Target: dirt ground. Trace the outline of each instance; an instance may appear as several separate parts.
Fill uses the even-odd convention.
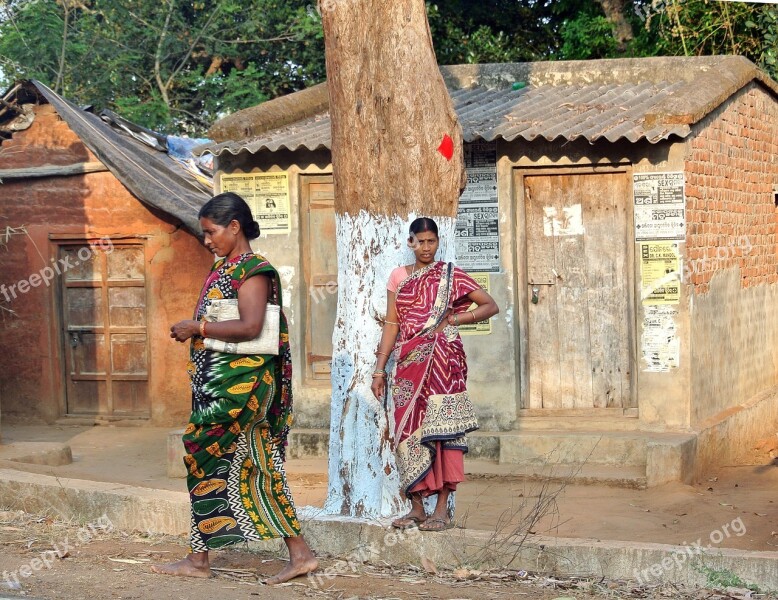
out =
[[[693,485],[671,484],[640,490],[598,485],[586,485],[529,481],[512,475],[510,466],[466,460],[467,481],[457,491],[457,524],[462,527],[492,531],[510,529],[525,520],[540,496],[554,496],[546,516],[530,528],[537,534],[565,537],[691,545],[699,539],[703,545],[750,550],[775,551],[778,546],[778,466],[768,450],[750,452],[739,465],[722,468],[705,476],[701,482]],[[185,480],[168,478],[166,472],[166,435],[170,429],[141,427],[3,426],[2,441],[58,441],[70,444],[74,457],[73,464],[57,467],[38,466],[0,461],[0,465],[60,477],[112,482],[151,488],[186,492]],[[288,460],[287,471],[295,502],[299,506],[323,507],[327,491],[327,459]]]
[[[212,579],[194,581],[151,574],[149,564],[181,558],[186,552],[186,539],[113,532],[96,532],[86,543],[74,545],[65,558],[50,559],[51,551],[76,538],[82,527],[53,520],[50,515],[35,517],[21,513],[0,512],[0,598],[22,596],[41,599],[120,598],[250,599],[257,596],[290,600],[307,597],[370,599],[417,598],[430,599],[523,598],[557,600],[592,598],[773,598],[741,589],[723,593],[712,590],[680,590],[672,586],[637,587],[634,582],[555,578],[519,571],[488,573],[470,571],[430,573],[410,566],[399,569],[364,564],[336,577],[300,578],[281,588],[266,587],[260,580],[282,569],[280,557],[253,554],[239,548],[215,553],[214,566],[220,569]],[[768,450],[754,451],[742,464],[721,468],[694,485],[671,484],[645,490],[555,482],[528,481],[512,475],[509,466],[466,460],[469,480],[457,491],[457,524],[461,527],[506,532],[530,521],[532,533],[569,537],[677,544],[709,543],[716,547],[774,551],[778,546],[778,500],[774,500],[778,481],[778,467]],[[75,462],[57,468],[0,461],[0,466],[61,477],[113,482],[158,489],[185,491],[184,479],[168,479],[166,472],[166,429],[127,427],[3,427],[2,441],[58,441],[70,444]],[[327,491],[326,460],[288,460],[289,480],[297,506],[322,506]],[[549,511],[536,522],[529,517],[540,498],[549,499]],[[320,573],[334,562],[323,558]],[[30,568],[29,578],[18,575],[25,566]],[[47,551],[50,560],[36,562]]]
[[[742,589],[716,590],[684,589],[669,585],[639,587],[629,582],[582,579],[562,579],[518,571],[484,572],[463,570],[436,572],[435,565],[426,565],[426,570],[357,565],[335,577],[327,578],[323,573],[335,561],[322,559],[319,577],[304,577],[276,587],[263,585],[262,580],[280,570],[283,564],[280,557],[237,549],[213,553],[214,577],[206,580],[167,577],[150,572],[150,564],[178,559],[186,553],[184,538],[135,535],[103,528],[96,524],[67,523],[14,511],[0,511],[0,599],[22,597],[45,600],[66,599],[137,599],[164,598],[194,600],[266,598],[270,600],[295,600],[304,598],[385,600],[396,599],[490,599],[575,600],[587,598],[625,599],[629,598],[704,599],[776,598]]]

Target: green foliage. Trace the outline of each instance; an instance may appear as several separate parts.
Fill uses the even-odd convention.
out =
[[[743,580],[736,574],[728,569],[715,569],[703,564],[697,564],[692,567],[706,577],[706,587],[719,589],[734,588],[739,588],[748,589],[759,594],[760,590],[757,585],[748,583]]]
[[[74,101],[109,108],[142,125],[163,131],[201,134],[214,120],[232,112],[325,80],[323,33],[314,0],[0,0],[0,85],[7,86],[18,78],[38,78]],[[632,26],[632,38],[619,46],[614,38],[615,27],[603,11],[600,0],[447,0],[427,2],[429,24],[439,64],[448,64],[669,55],[744,54],[776,78],[778,69],[778,7],[706,0],[623,0],[623,16]]]
[[[116,98],[112,106],[113,110],[128,120],[146,127],[153,130],[160,131],[166,129],[171,120],[171,112],[168,106],[161,98],[158,93],[152,91],[151,96],[142,98],[137,96],[123,96]]]
[[[758,57],[758,64],[769,74],[775,79],[778,79],[778,8],[769,6],[764,6],[757,17],[756,22],[750,21],[746,21],[746,26],[755,31],[756,35],[762,38],[761,52]]]
[[[566,60],[611,58],[619,55],[618,45],[614,37],[612,24],[602,15],[595,15],[583,13],[573,19],[565,22],[561,29],[561,35],[563,42],[560,52],[559,57]]]
[[[18,78],[38,78],[73,100],[110,108],[142,125],[164,131],[180,131],[198,134],[221,115],[321,81],[324,77],[323,39],[318,15],[309,7],[311,0],[162,0],[42,0],[22,2],[17,0],[0,4],[0,73],[6,86]]]
[[[427,2],[428,18],[438,62],[444,64],[499,62],[522,62],[553,58],[559,51],[560,39],[559,30],[565,19],[573,17],[582,7],[591,3],[572,0],[447,0],[443,2]]]

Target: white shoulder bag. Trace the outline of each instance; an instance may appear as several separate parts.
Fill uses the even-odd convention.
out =
[[[255,354],[278,355],[280,338],[280,306],[268,303],[266,307],[265,318],[262,330],[259,336],[251,340],[240,342],[228,342],[206,337],[204,343],[206,349],[231,354]],[[205,313],[205,321],[210,322],[219,322],[240,319],[237,299],[224,299],[220,300],[212,300]]]

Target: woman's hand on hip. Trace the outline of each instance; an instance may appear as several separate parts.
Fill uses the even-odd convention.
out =
[[[183,320],[171,326],[170,330],[171,332],[170,337],[180,342],[184,342],[194,336],[199,334],[200,328],[199,321],[189,320]]]

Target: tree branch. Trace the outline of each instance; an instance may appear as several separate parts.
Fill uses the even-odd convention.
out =
[[[199,42],[206,30],[210,27],[216,16],[220,11],[222,6],[220,3],[214,10],[200,31],[195,37],[185,55],[173,71],[167,81],[166,86],[170,86],[175,78],[188,61],[195,47]]]
[[[269,38],[249,40],[225,40],[210,36],[202,36],[206,39],[217,43],[238,45],[245,44],[253,44],[274,42],[283,41],[292,41],[296,39],[296,34],[288,33],[280,36]]]
[[[165,39],[174,7],[174,0],[168,0],[168,10],[163,28],[160,34],[155,55],[154,69],[156,81],[164,102],[169,108],[170,104],[167,88],[169,83],[167,84],[162,81],[161,70],[161,57],[163,44]]]
[[[63,84],[65,63],[66,49],[69,29],[70,11],[69,0],[62,0],[62,4],[64,12],[62,39],[58,70],[54,88],[55,93],[62,93],[62,88]]]
[[[631,41],[634,37],[631,25],[625,15],[625,0],[597,0],[598,4],[602,7],[607,19],[612,23],[614,30],[614,36],[618,45],[619,49],[623,51],[626,47],[627,42]]]

